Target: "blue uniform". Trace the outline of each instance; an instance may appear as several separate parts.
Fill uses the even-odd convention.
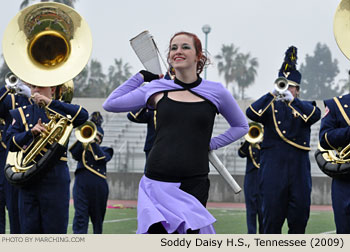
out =
[[[311,199],[311,179],[309,153],[310,149],[309,145],[310,139],[311,125],[320,120],[320,111],[315,102],[303,101],[295,97],[291,102],[277,101],[275,96],[271,93],[267,93],[255,102],[247,109],[246,114],[251,120],[262,123],[264,127],[264,138],[261,146],[260,159],[260,167],[261,171],[260,182],[260,190],[262,197],[262,201],[263,223],[264,233],[280,233],[285,219],[287,219],[289,229],[288,233],[305,233],[305,230],[309,216]]]
[[[0,234],[5,234],[6,221],[5,212],[6,203],[5,202],[5,192],[4,187],[5,179],[4,174],[1,170],[0,173]],[[6,146],[2,139],[4,124],[5,123],[1,118],[0,125],[0,168],[4,167],[5,163],[6,151]]]
[[[19,207],[21,227],[22,233],[31,233],[35,234],[42,233],[48,233],[61,234],[67,232],[70,194],[69,192],[70,178],[67,162],[67,153],[65,152],[56,165],[52,167],[35,183],[19,188]],[[15,110],[10,111],[14,119],[12,125],[9,127],[7,136],[9,151],[15,152],[29,148],[34,139],[31,130],[37,123],[40,117],[43,123],[49,122],[45,109],[35,105],[24,106]],[[66,118],[76,127],[84,123],[88,117],[88,112],[80,106],[61,102],[53,99],[47,106],[48,113],[53,114],[57,113]]]
[[[130,121],[138,123],[147,123],[147,133],[144,147],[144,151],[146,155],[146,159],[148,157],[148,153],[149,153],[153,145],[155,137],[156,119],[156,111],[150,110],[146,108],[142,108],[141,110],[133,111],[128,113],[127,116]]]
[[[108,161],[110,161],[113,155],[113,149],[108,147],[102,147],[95,142],[88,144],[85,151],[82,143],[77,141],[69,149],[74,159],[78,161],[77,167],[75,173],[75,178],[73,190],[73,194],[75,213],[73,223],[73,232],[76,234],[86,234],[88,230],[89,216],[93,225],[93,234],[101,234],[103,229],[103,222],[106,210],[109,191],[106,179],[106,165]]]
[[[325,149],[333,149],[338,151],[347,146],[350,142],[350,111],[349,107],[350,103],[350,94],[323,101],[326,107],[325,114],[321,121],[321,125],[319,137],[321,147]],[[350,180],[349,176],[341,178],[332,178],[332,204],[337,233],[340,234],[350,234]]]
[[[260,156],[260,144],[250,144],[249,142],[245,141],[241,146],[238,151],[239,156],[243,158],[247,158],[246,163],[246,168],[244,182],[244,190],[246,209],[246,217],[248,232],[248,234],[256,234],[257,230],[257,219],[258,217],[259,233],[263,233],[263,226],[261,204],[261,197],[259,191],[259,186]]]
[[[3,215],[5,210],[3,206],[4,199],[8,211],[10,226],[10,233],[13,234],[20,233],[20,227],[18,205],[18,189],[10,184],[8,182],[4,177],[4,169],[6,161],[7,155],[7,150],[6,146],[7,144],[5,140],[6,134],[8,128],[12,122],[12,117],[9,112],[10,110],[15,109],[19,107],[32,104],[31,100],[25,96],[11,93],[9,89],[5,86],[0,89],[0,118],[3,118],[5,120],[5,124],[3,128],[2,145],[0,155],[1,162],[0,165],[0,174],[1,185],[0,185],[3,189],[3,194],[0,189],[0,194],[5,198],[1,200],[2,204],[0,209],[1,213],[0,217]],[[5,230],[5,222],[0,222],[0,231]]]

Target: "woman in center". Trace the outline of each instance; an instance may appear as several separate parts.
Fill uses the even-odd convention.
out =
[[[172,37],[169,45],[168,62],[175,70],[175,80],[167,80],[162,77],[143,70],[132,77],[112,92],[103,105],[104,109],[111,112],[125,112],[146,107],[156,110],[156,134],[155,141],[146,162],[146,171],[139,184],[137,212],[138,218],[138,226],[137,233],[177,233],[181,234],[190,233],[215,233],[213,223],[217,220],[206,210],[210,183],[208,178],[209,168],[208,151],[217,149],[231,143],[245,135],[248,131],[248,124],[245,116],[232,96],[224,86],[220,83],[204,80],[199,76],[206,64],[208,58],[203,54],[201,42],[196,35],[188,32],[179,32]],[[212,138],[214,120],[218,112],[226,119],[230,126],[224,133]],[[141,86],[142,82],[149,82],[148,84]]]

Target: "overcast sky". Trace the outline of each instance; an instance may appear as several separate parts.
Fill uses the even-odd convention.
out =
[[[207,79],[224,82],[224,78],[219,76],[214,58],[220,51],[223,44],[227,45],[232,43],[244,53],[250,52],[252,56],[257,58],[259,63],[258,74],[254,85],[246,91],[247,95],[253,98],[257,98],[273,88],[273,84],[283,60],[285,51],[291,45],[298,47],[298,67],[303,63],[306,54],[313,55],[317,41],[325,44],[331,49],[333,57],[339,60],[339,68],[341,72],[338,78],[347,78],[347,71],[350,67],[350,63],[340,51],[336,44],[333,33],[333,17],[337,6],[340,0],[210,0],[181,0],[173,1],[151,0],[128,0],[124,1],[108,0],[78,0],[74,8],[85,18],[91,28],[93,39],[93,49],[92,58],[98,60],[102,63],[106,73],[109,65],[113,64],[114,58],[121,58],[132,66],[132,73],[137,72],[143,68],[137,57],[130,46],[129,40],[144,30],[149,30],[153,36],[161,52],[165,56],[169,40],[173,34],[179,31],[189,31],[197,34],[202,41],[204,48],[205,36],[201,29],[203,25],[209,24],[212,29],[208,36],[208,50],[212,57],[213,64],[208,68]],[[0,0],[0,31],[1,37],[10,20],[17,14],[21,0]]]

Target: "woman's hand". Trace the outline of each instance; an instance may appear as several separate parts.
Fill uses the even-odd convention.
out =
[[[141,74],[145,82],[151,82],[153,80],[162,78],[165,75],[161,74],[159,75],[151,73],[151,72],[145,70],[141,70],[139,73]]]

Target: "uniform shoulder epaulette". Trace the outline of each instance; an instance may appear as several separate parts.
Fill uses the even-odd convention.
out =
[[[349,116],[346,112],[346,110],[349,111],[349,105],[347,103],[348,100],[350,103],[350,99],[343,99],[343,96],[338,96],[340,97],[334,97],[333,100],[338,108],[345,121],[346,121],[349,126],[350,126],[350,121]]]
[[[302,105],[302,108],[298,106],[294,106],[293,103],[293,102],[288,103],[288,105],[300,118],[306,122],[310,119],[315,112],[316,110],[316,102],[314,101],[304,101],[298,100],[300,105]]]
[[[270,92],[261,99],[258,100],[249,106],[249,107],[256,115],[261,116],[265,113],[265,112],[271,105],[275,100],[276,98],[276,96],[275,96]]]

